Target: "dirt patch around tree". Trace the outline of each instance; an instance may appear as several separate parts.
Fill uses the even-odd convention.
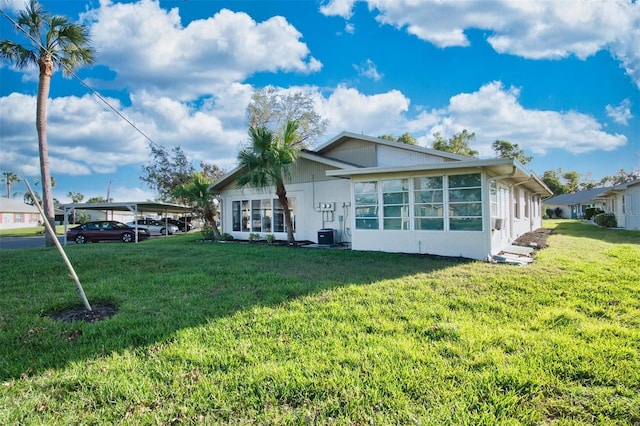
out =
[[[82,321],[91,323],[101,321],[109,318],[116,314],[118,310],[117,306],[112,304],[98,304],[94,305],[91,305],[92,310],[88,311],[83,307],[74,307],[55,312],[49,315],[54,321],[64,321],[68,322],[75,321]]]

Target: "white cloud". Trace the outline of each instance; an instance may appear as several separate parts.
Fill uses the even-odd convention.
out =
[[[464,32],[469,29],[484,29],[493,33],[486,39],[497,52],[533,59],[558,59],[573,55],[583,60],[601,50],[608,50],[620,61],[631,78],[640,86],[640,3],[627,0],[565,0],[561,1],[541,0],[496,0],[489,2],[485,0],[452,1],[430,0],[363,0],[367,3],[370,10],[377,10],[376,19],[381,23],[404,29],[408,32],[439,47],[468,46],[469,42]],[[322,7],[321,12],[327,14],[349,18],[355,1],[334,0]]]
[[[605,109],[607,116],[614,120],[615,123],[627,125],[629,120],[634,117],[631,112],[631,103],[629,99],[624,99],[620,105],[616,107],[611,105],[607,105]]]
[[[366,62],[360,65],[353,65],[359,75],[369,78],[375,81],[379,81],[384,75],[379,73],[375,64],[371,59],[367,59]]]
[[[331,0],[324,2],[320,9],[321,13],[327,16],[339,16],[348,19],[352,16],[352,12],[353,6],[357,0]]]
[[[219,87],[243,80],[254,73],[262,71],[312,73],[321,69],[322,65],[318,60],[310,56],[308,47],[301,40],[302,34],[282,17],[276,16],[262,22],[256,22],[248,14],[224,9],[209,18],[191,21],[186,27],[182,26],[178,7],[168,10],[162,9],[157,1],[145,0],[135,3],[118,3],[107,0],[101,0],[99,9],[92,10],[83,15],[83,20],[91,25],[92,36],[100,62],[117,73],[115,86],[146,91],[183,100],[195,99],[200,96],[213,94]]]
[[[355,32],[355,25],[352,23],[349,23],[345,24],[345,32],[349,34],[354,34]]]
[[[379,135],[388,133],[390,129],[395,129],[401,127],[404,121],[403,114],[408,111],[410,101],[400,91],[394,90],[384,93],[369,95],[362,94],[358,90],[344,86],[339,86],[326,98],[322,99],[318,108],[319,113],[329,120],[328,135],[334,135],[344,131],[362,132],[369,135]]]
[[[628,142],[624,135],[606,133],[599,122],[591,116],[573,111],[563,112],[527,109],[519,103],[519,89],[511,87],[507,89],[499,82],[484,84],[477,92],[459,94],[450,98],[449,107],[439,112],[441,121],[430,129],[429,133],[440,132],[443,136],[448,137],[464,129],[476,133],[476,140],[472,147],[480,152],[482,156],[492,156],[491,143],[497,139],[507,140],[534,154],[543,155],[552,150],[563,150],[576,154],[599,150],[610,151],[623,146]]]

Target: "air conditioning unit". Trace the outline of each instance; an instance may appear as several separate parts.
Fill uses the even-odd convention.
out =
[[[338,232],[336,229],[328,228],[323,228],[318,231],[318,245],[333,245],[337,244],[338,240]]]
[[[491,229],[494,230],[501,230],[502,228],[504,219],[502,218],[496,217],[492,217],[491,220]]]

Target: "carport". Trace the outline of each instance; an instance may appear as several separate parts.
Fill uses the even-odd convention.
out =
[[[168,203],[143,201],[145,202],[128,202],[94,203],[82,203],[62,204],[58,207],[63,210],[64,220],[64,245],[67,245],[67,232],[69,221],[69,215],[75,210],[92,210],[103,211],[107,212],[122,211],[129,211],[134,214],[134,218],[138,218],[138,214],[151,213],[155,213],[166,218],[168,214],[182,214],[184,215],[192,213],[194,207]],[[136,243],[138,238],[137,231],[137,222],[135,226],[136,230]]]

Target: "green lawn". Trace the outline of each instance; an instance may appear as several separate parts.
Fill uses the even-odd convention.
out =
[[[523,267],[408,255],[294,248],[235,243],[200,243],[197,233],[156,239],[137,244],[105,243],[68,246],[67,251],[91,304],[114,303],[120,309],[113,318],[95,323],[52,321],[47,314],[81,303],[56,249],[0,250],[0,424],[143,424],[458,425],[533,424],[586,425],[640,425],[640,232],[601,229],[571,221],[547,221],[556,230],[533,264]]]
[[[36,226],[38,227],[33,227],[10,229],[4,229],[0,230],[0,238],[5,237],[22,237],[44,235],[45,227],[43,226]],[[64,225],[56,225],[56,235],[64,235]],[[78,225],[70,225],[67,227],[72,228]]]

